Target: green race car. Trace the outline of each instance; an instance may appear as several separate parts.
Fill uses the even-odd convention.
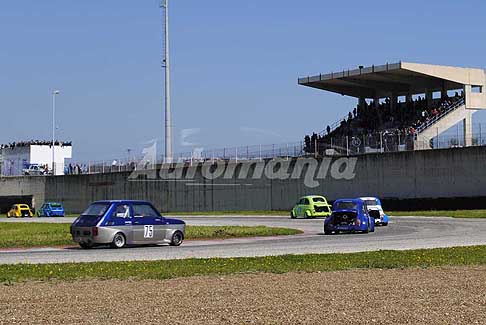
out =
[[[291,218],[308,218],[323,217],[327,217],[331,215],[331,207],[328,203],[325,197],[321,196],[311,195],[313,196],[305,196],[299,199],[299,200],[290,213]]]

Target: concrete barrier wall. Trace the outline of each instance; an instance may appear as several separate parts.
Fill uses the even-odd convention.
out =
[[[31,205],[40,207],[40,205],[44,202],[46,189],[45,187],[46,181],[46,177],[7,177],[5,178],[0,178],[0,213],[6,213],[11,205],[18,203],[25,203]]]
[[[486,147],[470,147],[470,148],[362,155],[357,157],[354,180],[332,179],[330,171],[324,180],[317,179],[319,186],[311,188],[305,186],[303,177],[296,179],[270,179],[267,175],[260,179],[251,179],[252,173],[245,179],[237,179],[238,173],[245,163],[241,163],[236,166],[236,175],[227,180],[217,178],[213,180],[203,177],[201,166],[185,168],[183,173],[194,173],[195,178],[187,180],[129,180],[129,173],[121,173],[48,177],[10,178],[1,180],[0,195],[33,195],[36,203],[40,204],[44,199],[49,200],[62,201],[69,212],[76,213],[82,211],[91,201],[107,199],[138,199],[152,201],[161,211],[186,211],[263,210],[288,210],[297,200],[299,196],[310,194],[323,194],[331,200],[344,197],[369,196],[377,196],[391,201],[417,199],[486,197]],[[290,168],[296,163],[296,159],[288,161]],[[320,164],[329,162],[320,160]],[[336,163],[336,158],[330,164]]]

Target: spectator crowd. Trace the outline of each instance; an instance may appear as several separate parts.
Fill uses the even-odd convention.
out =
[[[372,101],[363,105],[357,105],[352,111],[348,113],[347,117],[340,121],[334,129],[328,125],[325,130],[319,134],[315,133],[305,136],[305,146],[304,150],[309,153],[315,152],[316,142],[319,148],[324,148],[332,143],[337,144],[341,138],[357,138],[361,139],[372,138],[374,134],[380,132],[387,135],[399,135],[403,138],[413,138],[419,129],[435,118],[439,116],[451,107],[456,103],[464,99],[463,93],[456,92],[454,96],[450,97],[446,95],[441,98],[428,102],[425,97],[418,96],[415,100],[403,103],[397,103],[393,111],[389,97],[379,104]]]
[[[52,146],[52,141],[38,140],[31,140],[31,141],[11,142],[13,143],[6,144],[2,144],[0,145],[0,149],[10,148],[12,149],[18,147],[27,147],[35,145],[47,145]],[[63,147],[68,146],[72,146],[72,142],[64,142],[55,140],[55,146],[59,146]]]

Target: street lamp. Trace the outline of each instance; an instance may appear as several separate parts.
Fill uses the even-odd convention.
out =
[[[60,94],[60,90],[56,90],[52,92],[52,174],[56,176],[55,163],[55,120],[56,96]]]

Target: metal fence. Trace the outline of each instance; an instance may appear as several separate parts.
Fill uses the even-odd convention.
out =
[[[175,154],[171,163],[184,163],[184,165],[193,165],[208,161],[232,161],[236,162],[276,158],[287,158],[307,156],[319,157],[326,156],[342,156],[392,152],[400,152],[416,150],[466,147],[463,131],[459,126],[433,138],[420,141],[413,135],[391,130],[364,135],[356,136],[324,137],[317,135],[306,143],[305,141],[285,144],[258,145],[216,149],[195,149],[189,152]],[[158,155],[155,148],[148,148],[143,155],[121,158],[81,161],[72,160],[65,163],[64,174],[90,174],[124,172],[149,168],[166,163],[165,157]],[[22,175],[23,161],[0,161],[1,176],[15,176]],[[482,133],[481,125],[472,128],[480,131],[471,134],[472,146],[486,146],[486,134]]]
[[[268,159],[279,157],[284,158],[299,157],[305,155],[303,141],[297,143],[245,146],[237,147],[205,150],[201,149],[195,149],[190,152],[177,153],[173,157],[172,164],[181,163],[187,165],[192,165],[208,161],[244,161]],[[65,170],[65,174],[90,174],[99,173],[122,172],[130,171],[149,168],[155,165],[166,164],[165,156],[157,155],[156,151],[147,150],[146,154],[141,156],[129,158],[78,162],[72,161],[67,164]]]

